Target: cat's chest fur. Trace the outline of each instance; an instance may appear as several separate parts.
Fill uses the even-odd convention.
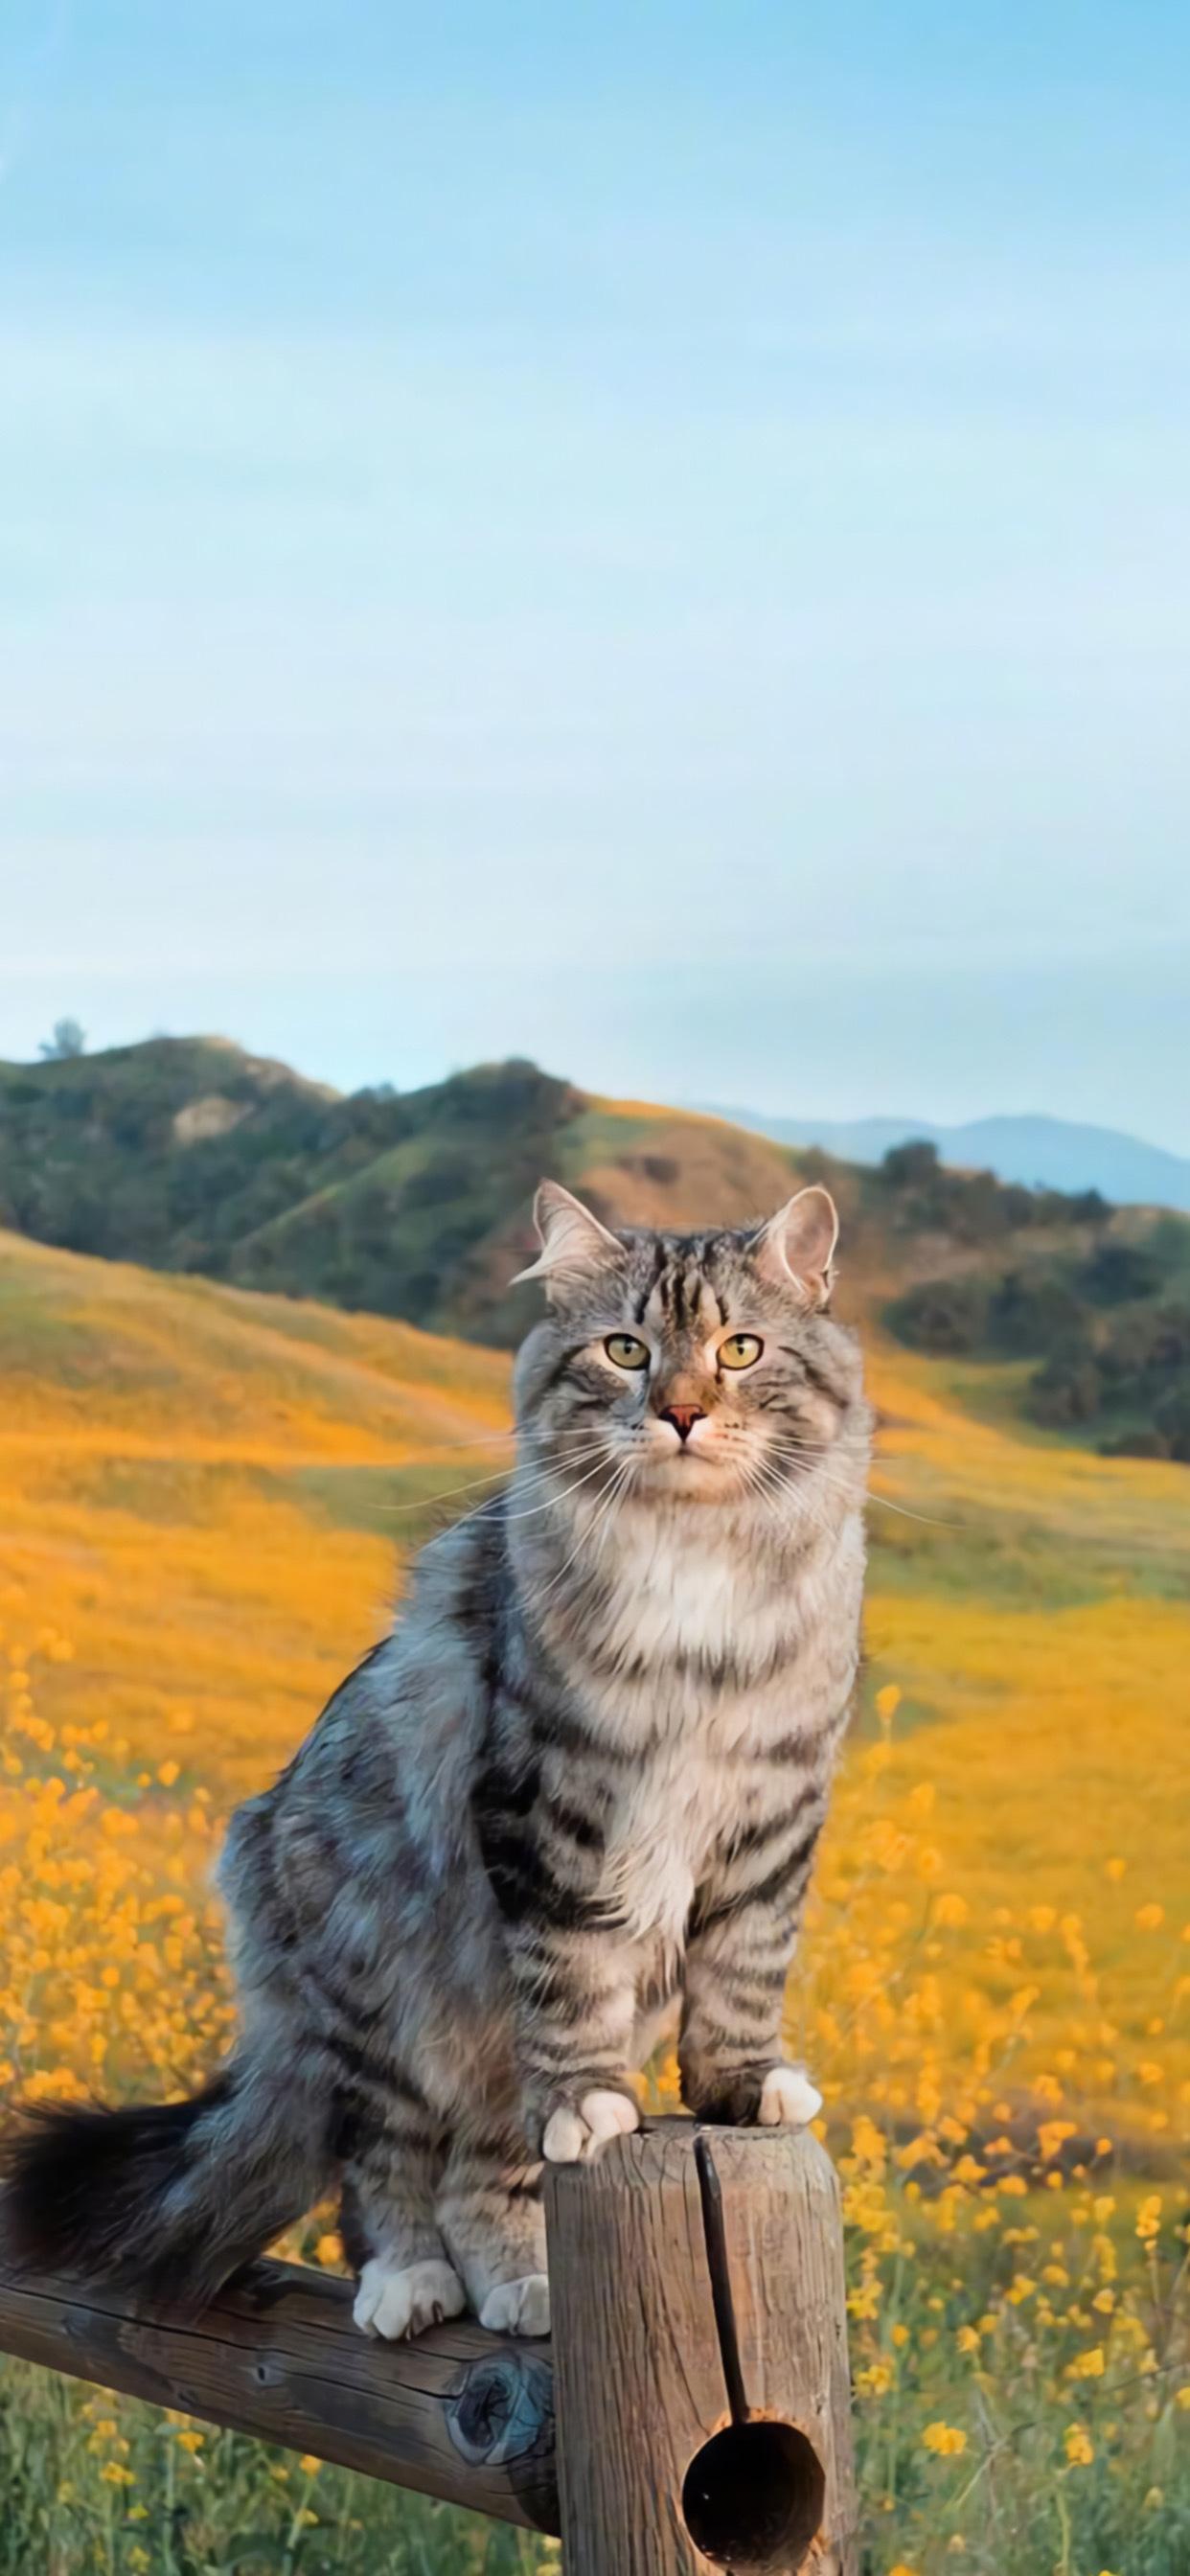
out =
[[[603,1893],[633,1938],[654,1934],[674,1950],[681,1945],[696,1890],[707,1868],[724,1824],[724,1783],[720,1766],[703,1752],[654,1754],[630,1783],[624,1784],[614,1807],[606,1846]]]
[[[854,1623],[846,1616],[849,1585],[833,1551],[825,1550],[775,1581],[772,1568],[741,1560],[739,1552],[662,1526],[606,1593],[576,1688],[586,1717],[616,1750],[615,1793],[606,1846],[605,1892],[633,1934],[658,1934],[667,1945],[680,1946],[695,1893],[734,1834],[780,1807],[805,1775],[800,1765],[776,1768],[763,1758],[774,1741],[805,1730],[807,1767],[815,1767],[853,1665],[853,1647],[840,1645]]]
[[[654,1698],[701,1667],[709,1682],[720,1671],[752,1675],[770,1663],[796,1620],[796,1603],[788,1580],[774,1580],[773,1567],[752,1562],[731,1533],[708,1527],[694,1532],[666,1515],[625,1531],[625,1543],[606,1569],[606,1579],[592,1608],[587,1631],[595,1671],[612,1679],[646,1675]],[[714,1716],[714,1690],[707,1689],[707,1716]],[[575,1661],[585,1661],[580,1638]]]

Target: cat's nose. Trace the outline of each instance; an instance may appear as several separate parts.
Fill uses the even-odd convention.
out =
[[[682,1442],[686,1442],[695,1423],[699,1420],[706,1418],[705,1408],[696,1403],[675,1403],[663,1409],[661,1419],[671,1423],[675,1427]]]

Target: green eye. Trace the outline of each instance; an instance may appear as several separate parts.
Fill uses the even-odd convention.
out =
[[[619,1367],[626,1370],[637,1371],[647,1367],[649,1359],[648,1346],[637,1337],[626,1333],[614,1333],[606,1337],[604,1347],[609,1358]]]
[[[737,1371],[749,1368],[761,1357],[764,1346],[762,1339],[755,1334],[737,1333],[727,1337],[719,1347],[718,1358],[721,1367]]]

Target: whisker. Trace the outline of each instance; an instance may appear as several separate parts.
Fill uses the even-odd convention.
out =
[[[484,1446],[506,1444],[516,1439],[516,1426],[510,1426],[502,1431],[476,1433],[465,1439],[439,1444],[418,1451],[419,1460],[459,1452],[464,1452]]]
[[[527,1474],[530,1480],[545,1478],[552,1470],[547,1461],[535,1468],[517,1470],[515,1462],[510,1462],[498,1468],[449,1488],[439,1490],[397,1505],[385,1505],[378,1507],[388,1516],[397,1516],[430,1508],[437,1503],[447,1501],[460,1494],[474,1490],[482,1485],[507,1481],[516,1473]],[[584,1458],[600,1455],[600,1444],[592,1443],[586,1451],[575,1457],[567,1457],[565,1464],[568,1468],[584,1463]]]
[[[601,1523],[608,1515],[612,1506],[620,1500],[632,1473],[631,1462],[626,1459],[615,1469],[611,1487],[607,1496],[601,1504],[590,1529],[580,1534],[576,1544],[535,1606],[539,1607],[549,1600],[582,1551],[584,1544],[593,1539]]]
[[[932,1528],[954,1531],[963,1531],[969,1525],[962,1520],[941,1519],[916,1512],[869,1488],[866,1499],[898,1515]]]
[[[595,1480],[603,1466],[609,1463],[604,1453],[588,1471],[542,1503],[506,1514],[506,1519],[511,1521],[536,1516],[544,1511],[552,1508]]]
[[[583,1486],[593,1482],[607,1462],[605,1454],[601,1452],[585,1474],[543,1502],[508,1514],[507,1519],[512,1520],[535,1516],[541,1512],[554,1508]],[[419,1553],[422,1557],[465,1523],[479,1519],[503,1498],[499,1493],[488,1497],[471,1511],[457,1516],[423,1546]],[[529,1490],[539,1483],[548,1479],[549,1470],[543,1469],[529,1480]],[[581,1462],[571,1459],[570,1466]]]
[[[377,1507],[387,1517],[396,1517],[431,1509],[437,1504],[444,1503],[460,1495],[476,1490],[480,1486],[507,1481],[513,1471],[511,1464],[492,1472],[445,1489],[439,1489],[399,1504],[385,1504]]]
[[[819,1448],[797,1442],[785,1434],[770,1443],[770,1454],[774,1451],[797,1460],[810,1462],[810,1471],[814,1478],[837,1492],[847,1495],[854,1491],[847,1479],[838,1477],[824,1462],[829,1453]],[[962,1520],[944,1519],[919,1513],[866,1485],[864,1489],[866,1499],[903,1517],[940,1529],[961,1530],[967,1526]]]

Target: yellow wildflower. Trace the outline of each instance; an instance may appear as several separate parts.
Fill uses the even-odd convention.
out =
[[[922,2446],[938,2457],[958,2456],[966,2450],[968,2438],[966,2432],[960,2428],[950,2426],[940,2419],[927,2425],[922,2435]]]

